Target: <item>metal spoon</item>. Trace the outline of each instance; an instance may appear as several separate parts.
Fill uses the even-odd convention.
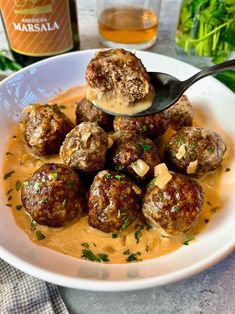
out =
[[[138,117],[145,116],[157,113],[162,111],[172,106],[183,94],[189,87],[199,80],[207,76],[226,70],[231,69],[235,69],[235,59],[234,59],[210,67],[199,72],[186,80],[181,81],[169,74],[162,73],[156,72],[149,72],[150,79],[155,91],[155,97],[152,106],[148,109],[139,113],[130,115],[126,114],[118,114],[107,111],[102,108],[97,106],[97,108],[109,114],[119,116],[134,117]]]

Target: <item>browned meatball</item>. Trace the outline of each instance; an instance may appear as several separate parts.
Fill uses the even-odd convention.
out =
[[[34,172],[31,178],[24,182],[22,186],[21,195],[22,202],[25,208],[32,218],[34,220],[38,223],[52,227],[61,227],[81,214],[82,208],[82,204],[84,204],[83,196],[80,190],[80,180],[77,174],[71,169],[65,165],[52,163],[44,165]]]
[[[167,111],[164,111],[153,115],[135,118],[124,117],[120,117],[116,116],[114,120],[114,130],[117,131],[134,133],[146,136],[147,137],[153,138],[158,137],[164,134],[167,129],[169,125],[169,116]]]
[[[92,88],[100,98],[105,95],[106,98],[109,95],[123,96],[127,101],[130,104],[142,99],[152,90],[152,88],[148,74],[140,59],[139,59],[132,53],[123,49],[110,49],[108,50],[102,50],[97,52],[95,56],[90,62],[87,67],[86,74],[86,79],[88,86]]]
[[[115,141],[113,145],[109,151],[109,159],[114,166],[116,170],[126,173],[138,180],[143,180],[148,179],[153,177],[154,172],[154,168],[159,162],[158,152],[155,143],[149,139],[139,135],[133,134],[135,135],[129,134],[123,134],[120,138]],[[148,172],[143,176],[138,175],[133,169],[134,163],[139,159],[144,161],[149,167]]]
[[[187,96],[183,95],[175,104],[168,109],[169,114],[170,118],[170,127],[176,131],[181,129],[182,127],[187,126],[192,126],[193,120],[194,115],[193,108]]]
[[[35,104],[32,109],[25,124],[25,136],[27,144],[31,147],[34,153],[40,156],[58,153],[61,145],[67,133],[74,127],[72,122],[70,120],[65,114],[61,112],[59,108],[56,104],[52,105],[45,105]]]
[[[77,169],[85,173],[89,173],[98,171],[103,169],[105,161],[106,152],[108,147],[108,138],[106,133],[104,130],[94,123],[88,122],[83,122],[77,126],[70,132],[67,135],[60,150],[60,156],[63,162],[72,168]]]
[[[129,178],[122,174],[107,170],[105,170],[98,173],[95,177],[93,183],[90,187],[88,205],[88,210],[89,224],[93,227],[107,233],[110,232],[116,232],[123,231],[132,226],[137,220],[139,215],[140,197],[139,191],[137,191],[135,185]]]
[[[171,137],[168,143],[165,148],[165,158],[166,162],[170,168],[178,172],[189,174],[193,176],[200,176],[219,167],[226,149],[225,145],[223,141],[218,134],[210,130],[201,128],[189,127],[184,127],[179,131]]]
[[[186,232],[195,222],[200,214],[204,198],[204,194],[200,185],[194,180],[183,175],[171,172],[172,178],[164,188],[160,189],[156,184],[157,177],[150,182],[146,193],[144,196],[142,206],[142,211],[149,223],[159,228],[161,233],[161,228],[166,232],[170,234],[175,235]]]
[[[90,101],[85,98],[84,98],[77,104],[76,111],[76,123],[79,124],[82,122],[88,122],[88,121],[96,123],[102,128],[107,131],[108,131],[112,130],[113,126],[113,118],[112,116],[105,113],[94,106]]]

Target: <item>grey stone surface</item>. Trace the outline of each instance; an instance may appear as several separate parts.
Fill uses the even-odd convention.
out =
[[[187,280],[175,284],[143,290],[124,292],[112,292],[108,293],[83,291],[59,287],[61,294],[71,314],[95,314],[99,313],[106,314],[156,314],[160,313],[179,314],[234,314],[235,310],[235,253],[217,265],[206,271]]]
[[[119,292],[112,293],[92,292],[70,289],[61,287],[59,288],[63,298],[71,314],[91,314],[95,313],[110,314],[140,314],[170,313],[197,314],[203,313],[214,314],[235,314],[235,253],[210,269],[192,278],[175,284],[144,290],[129,292]],[[162,8],[160,18],[160,23],[158,40],[156,45],[149,50],[151,51],[175,57],[174,41],[176,22],[177,24],[180,0],[162,0]],[[81,49],[85,49],[98,48],[102,46],[98,38],[96,18],[96,5],[94,0],[84,1],[78,0],[79,24],[81,44]],[[0,20],[0,50],[8,47]]]

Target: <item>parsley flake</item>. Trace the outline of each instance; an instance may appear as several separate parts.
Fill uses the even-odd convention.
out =
[[[106,179],[108,179],[112,178],[112,175],[110,173],[106,173],[105,176]]]
[[[41,240],[45,239],[45,235],[39,230],[36,231],[36,236],[37,240]]]
[[[124,177],[121,175],[115,175],[115,178],[118,180],[120,180]]]
[[[207,149],[210,153],[214,153],[215,151],[215,146],[211,145],[213,146],[208,147],[208,149]]]
[[[137,245],[138,244],[142,235],[142,232],[140,232],[144,229],[144,225],[141,225],[139,228],[134,234],[136,241]]]
[[[37,225],[36,221],[32,220],[31,223],[31,230],[35,230],[36,229],[36,225]]]
[[[184,241],[183,240],[183,245],[189,245],[189,241],[190,242],[195,239],[193,236],[188,239]]]
[[[145,151],[149,151],[152,150],[152,146],[148,144],[143,144],[141,145],[143,150]]]
[[[23,205],[19,205],[21,204],[17,205],[16,204],[16,208],[17,210],[21,210],[23,207]]]
[[[21,183],[18,179],[15,184],[15,187],[16,191],[19,191],[21,187]]]
[[[6,173],[4,176],[4,180],[8,179],[11,175],[15,173],[15,171],[13,171]]]
[[[118,238],[119,234],[118,236],[118,233],[113,233],[112,236],[112,238]]]
[[[124,254],[122,255],[129,255],[130,254],[130,250],[128,249],[122,253]]]
[[[85,242],[84,241],[81,245],[86,248],[88,249],[89,248],[89,244]]]
[[[123,229],[121,230],[124,230],[128,228],[129,224],[129,220],[127,219],[125,219],[123,223],[121,228]]]

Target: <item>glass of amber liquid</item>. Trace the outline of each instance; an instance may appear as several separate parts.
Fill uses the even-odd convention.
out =
[[[161,0],[125,0],[127,1],[119,0],[97,0],[97,9],[99,33],[100,38],[103,44],[109,47],[114,48],[120,47],[128,49],[146,49],[155,44],[157,38],[159,18],[159,15]]]

